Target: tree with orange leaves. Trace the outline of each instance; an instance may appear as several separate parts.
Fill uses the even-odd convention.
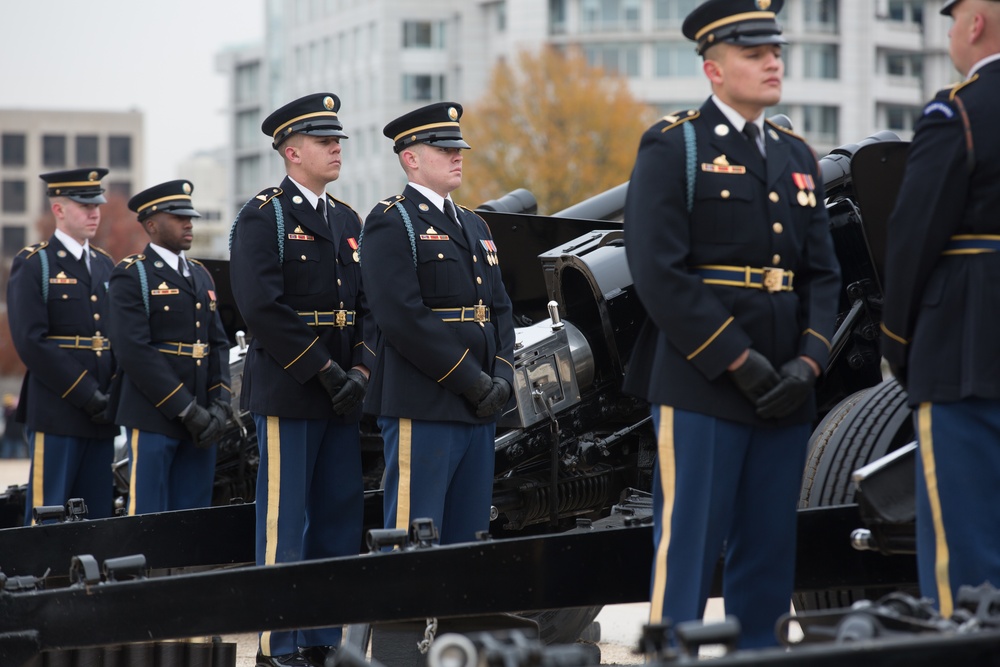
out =
[[[458,197],[469,205],[476,205],[522,187],[529,189],[539,202],[539,213],[552,213],[628,181],[640,137],[655,117],[652,109],[637,100],[630,92],[626,79],[590,66],[577,50],[562,51],[550,46],[536,52],[524,51],[518,55],[516,69],[502,60],[492,71],[488,94],[465,110],[462,122],[463,135],[473,149],[463,169],[463,184]]]

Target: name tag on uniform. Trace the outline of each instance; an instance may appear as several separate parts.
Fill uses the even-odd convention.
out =
[[[446,241],[450,240],[450,236],[446,234],[422,234],[418,237],[422,240],[435,241]]]
[[[703,163],[701,165],[701,171],[706,172],[724,174],[728,174],[741,175],[746,173],[746,167],[739,165],[726,165]]]

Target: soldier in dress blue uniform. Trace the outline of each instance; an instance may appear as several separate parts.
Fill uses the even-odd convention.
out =
[[[56,230],[50,239],[24,249],[14,258],[8,285],[7,305],[14,346],[27,369],[16,418],[26,425],[32,463],[27,491],[26,524],[32,523],[32,507],[62,505],[70,498],[83,497],[91,518],[109,517],[113,512],[113,440],[119,429],[105,417],[114,363],[107,334],[107,286],[114,262],[106,252],[89,244],[100,224],[100,205],[106,203],[100,181],[109,171],[102,168],[88,168],[42,174],[56,221]]]
[[[889,219],[883,321],[883,353],[895,375],[906,387],[921,450],[917,459],[917,565],[922,596],[936,600],[942,615],[950,618],[959,586],[989,583],[1000,588],[1000,507],[990,500],[1000,482],[1000,294],[995,286],[1000,283],[1000,134],[995,115],[1000,101],[1000,3],[983,0],[950,0],[940,12],[954,19],[949,33],[951,60],[966,80],[939,93],[925,108],[917,124],[895,209]]]
[[[214,282],[205,266],[185,256],[193,240],[192,219],[200,216],[191,203],[192,184],[186,180],[174,180],[143,190],[127,202],[151,239],[142,254],[131,255],[118,264],[111,277],[111,337],[120,369],[114,392],[118,423],[127,428],[131,465],[128,510],[129,515],[211,506],[217,441],[231,413],[230,401],[229,346],[218,312]]]
[[[726,610],[742,623],[741,647],[775,645],[774,621],[789,609],[795,565],[796,506],[811,425],[816,413],[812,387],[828,359],[841,285],[815,156],[803,139],[763,119],[764,109],[780,100],[783,72],[781,31],[775,17],[782,0],[707,0],[686,17],[682,32],[696,43],[714,94],[700,108],[666,116],[642,136],[625,206],[626,251],[636,290],[650,318],[641,329],[625,379],[625,390],[649,401],[658,438],[658,463],[654,482],[655,556],[651,580],[651,622],[701,619],[719,555],[725,554],[724,594]]]
[[[379,416],[386,463],[384,510],[386,528],[408,528],[412,519],[430,517],[438,528],[442,544],[470,541],[488,528],[494,466],[494,436],[497,416],[512,394],[514,333],[511,303],[502,282],[497,250],[486,223],[475,213],[454,205],[449,194],[461,185],[463,150],[469,148],[460,131],[461,106],[447,101],[417,109],[387,124],[383,132],[391,141],[409,181],[402,193],[379,202],[367,217],[362,252],[362,269],[372,311],[379,329],[375,366],[365,410]]]
[[[347,137],[338,116],[341,100],[333,93],[317,93],[292,101],[267,116],[261,127],[284,159],[287,175],[279,187],[268,187],[244,206],[234,224],[231,243],[231,273],[234,297],[252,336],[244,367],[241,405],[254,415],[261,457],[257,483],[257,565],[264,565],[357,554],[362,539],[363,493],[359,422],[373,346],[364,344],[368,320],[357,253],[362,220],[349,206],[326,193],[326,185],[340,176],[342,139]],[[322,665],[328,653],[340,644],[341,628],[261,633],[257,665]]]

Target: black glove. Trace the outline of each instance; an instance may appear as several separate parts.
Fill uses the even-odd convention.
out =
[[[491,391],[493,382],[491,377],[482,371],[473,385],[462,392],[462,395],[472,406],[475,410],[490,391]]]
[[[223,423],[208,410],[194,403],[182,419],[182,423],[192,436],[195,445],[199,447],[209,447],[223,432]]]
[[[84,411],[89,415],[92,422],[99,424],[107,424],[111,423],[106,417],[105,413],[107,409],[109,401],[109,396],[97,389],[83,406]]]
[[[491,387],[485,396],[476,407],[476,415],[482,418],[494,416],[505,406],[510,396],[511,390],[511,386],[505,379],[498,377],[494,377],[491,381]]]
[[[742,365],[734,370],[730,371],[730,376],[737,387],[751,403],[756,403],[758,399],[778,384],[781,378],[771,364],[762,354],[751,348],[748,357]]]
[[[212,400],[208,408],[209,413],[214,417],[217,418],[224,428],[232,417],[233,413],[232,407],[230,403],[221,398],[217,398]]]
[[[316,376],[320,383],[331,398],[335,398],[337,394],[346,381],[347,376],[341,367],[335,362],[331,361],[331,365],[327,368],[318,372]]]
[[[346,372],[346,379],[341,388],[332,399],[334,411],[337,415],[345,416],[353,412],[363,399],[368,382],[368,378],[359,370],[352,368]]]
[[[810,364],[800,356],[783,364],[780,370],[781,380],[776,386],[760,398],[756,403],[756,409],[757,415],[763,418],[780,418],[788,416],[796,410],[807,400],[816,381],[817,377]]]

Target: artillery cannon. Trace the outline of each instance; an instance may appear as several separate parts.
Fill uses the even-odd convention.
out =
[[[491,537],[513,539],[509,548],[496,539],[497,558],[531,539],[595,542],[597,535],[568,536],[564,531],[582,521],[603,520],[647,529],[651,520],[641,494],[650,490],[656,447],[647,404],[621,393],[621,382],[644,312],[633,290],[624,252],[621,214],[627,183],[549,217],[530,213],[535,199],[523,190],[483,205],[478,212],[488,221],[501,252],[501,270],[514,306],[517,341],[515,352],[517,408],[501,417],[497,434]],[[885,223],[898,189],[906,145],[884,134],[838,149],[821,160],[835,247],[843,268],[844,286],[831,359],[817,394],[822,417],[813,436],[801,501],[796,605],[809,610],[830,607],[912,585],[915,580],[912,552],[912,514],[908,526],[905,507],[888,509],[879,490],[858,504],[852,473],[913,440],[903,393],[893,380],[882,381],[878,344]],[[151,569],[253,562],[253,513],[250,505],[94,521],[86,530],[71,526],[37,526],[4,535],[12,549],[0,564],[8,576],[40,576],[48,566],[60,572],[70,554],[78,554],[90,544],[106,558],[123,555],[114,550],[142,544]],[[573,571],[590,591],[567,591],[555,586],[526,601],[491,597],[492,611],[574,607],[557,613],[539,616],[545,639],[571,641],[605,603],[643,600],[648,593],[649,539],[637,540],[627,527],[620,535],[614,571],[600,571],[611,583],[591,585],[596,565],[588,562]],[[257,459],[252,419],[238,413],[222,444],[216,484],[216,504],[253,496]],[[381,442],[372,422],[366,422],[363,444],[369,490],[366,495],[366,526],[381,527]],[[216,280],[224,324],[234,343],[244,325],[232,301],[226,262],[206,261]],[[234,345],[231,356],[234,393],[238,395],[242,360],[241,345]],[[449,606],[440,600],[426,600],[449,611],[475,611],[476,600]],[[883,553],[852,550],[851,534],[856,528],[870,531],[854,539]],[[326,621],[378,621],[339,610]],[[249,567],[255,586],[278,580],[278,573],[257,574]],[[250,627],[251,606],[227,628]],[[869,470],[864,486],[878,489],[883,474]],[[320,570],[297,564],[280,568],[315,576]],[[435,550],[442,559],[463,546]],[[534,558],[554,557],[554,551],[535,550]],[[133,531],[132,540],[120,539],[123,532]],[[161,627],[164,638],[178,632]]]

